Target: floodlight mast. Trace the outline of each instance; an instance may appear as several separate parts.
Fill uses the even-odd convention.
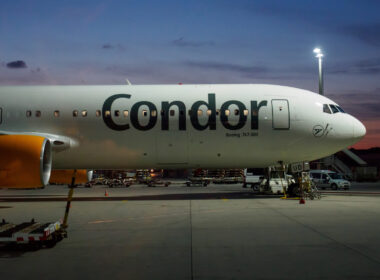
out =
[[[320,48],[315,48],[313,51],[318,59],[319,69],[319,93],[320,95],[324,95],[324,87],[323,76],[322,61],[322,57],[324,56]]]

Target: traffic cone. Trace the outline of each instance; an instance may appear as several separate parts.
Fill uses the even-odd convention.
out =
[[[305,199],[304,198],[300,198],[299,203],[300,204],[305,204]]]
[[[104,195],[106,197],[108,197],[108,195],[109,197],[108,192],[106,188]]]

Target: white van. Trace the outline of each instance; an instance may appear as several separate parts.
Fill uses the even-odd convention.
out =
[[[350,182],[344,179],[343,179],[342,175],[332,171],[328,170],[311,170],[310,173],[310,177],[311,177],[313,181],[319,189],[323,189],[330,188],[334,190],[341,189],[343,189],[348,190],[351,186]]]

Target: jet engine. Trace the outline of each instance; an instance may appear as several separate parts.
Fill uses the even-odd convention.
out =
[[[52,154],[50,141],[44,137],[32,135],[0,135],[0,188],[35,188],[47,185],[50,177],[52,164]]]
[[[72,178],[74,175],[75,170],[52,170],[50,179],[50,183],[61,184],[71,184],[72,180]],[[75,176],[75,184],[83,184],[88,182],[91,181],[92,177],[93,171],[89,170],[77,170]]]

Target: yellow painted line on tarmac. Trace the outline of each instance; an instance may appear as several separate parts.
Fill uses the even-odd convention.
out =
[[[225,198],[221,199],[224,201],[228,201],[229,200]]]

